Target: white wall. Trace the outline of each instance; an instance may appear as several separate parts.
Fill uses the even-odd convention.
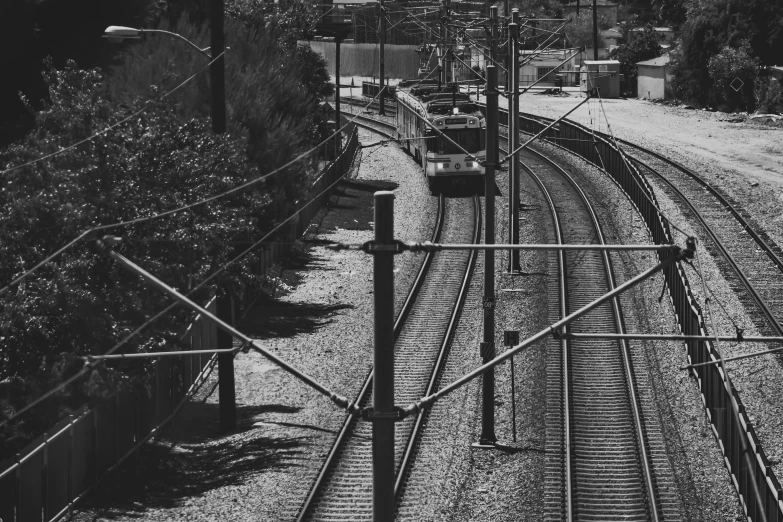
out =
[[[665,66],[644,66],[640,65],[638,68],[637,89],[638,97],[645,99],[666,99]]]

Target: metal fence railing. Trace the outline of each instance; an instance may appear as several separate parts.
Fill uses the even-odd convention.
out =
[[[724,462],[730,473],[748,520],[757,521],[763,511],[768,522],[783,522],[783,490],[761,445],[736,388],[727,388],[720,365],[714,364],[693,369],[698,381],[705,410],[724,457]],[[669,225],[658,210],[658,204],[651,185],[609,140],[608,136],[593,131],[574,122],[564,120],[543,134],[542,138],[579,156],[610,174],[623,189],[644,219],[656,244],[671,244],[673,240]],[[665,269],[664,275],[682,333],[686,335],[708,335],[700,306],[694,298],[686,274],[678,262]],[[710,341],[691,340],[686,342],[687,355],[692,364],[719,360],[718,354]],[[521,131],[533,134],[541,132],[552,120],[523,113],[520,123]],[[746,466],[742,449],[741,438],[751,454],[750,467]],[[753,476],[759,489],[760,501],[752,490]],[[657,253],[662,262],[673,254],[665,251]],[[508,113],[502,113],[500,119],[502,123],[507,123]]]
[[[92,408],[85,407],[33,441],[10,462],[0,463],[0,522],[48,522],[62,517],[98,484],[102,477],[116,468],[162,428],[204,381],[217,362],[217,354],[193,354],[176,357],[166,357],[155,360],[152,365],[154,373],[149,393],[137,393],[124,389]],[[288,233],[297,238],[303,234],[309,223],[329,196],[327,189],[349,171],[358,148],[358,131],[354,124],[343,130],[347,138],[341,153],[323,169],[312,185],[308,200],[315,199],[312,203],[303,208]],[[198,315],[182,336],[182,341],[193,350],[218,349],[216,324]],[[290,251],[293,241],[280,241],[265,246],[256,270],[265,271]],[[216,301],[213,297],[206,307],[212,313],[216,313]]]
[[[93,408],[85,408],[57,424],[54,428],[30,443],[0,475],[0,520],[6,522],[51,521],[62,516],[95,486],[103,475],[117,467],[172,418],[187,398],[198,388],[214,366],[218,356],[203,354],[193,354],[175,358],[159,358],[152,365],[154,373],[149,394],[136,394],[130,390],[120,390]],[[216,325],[197,316],[180,339],[193,350],[217,348]],[[210,311],[215,312],[215,298],[206,306]]]

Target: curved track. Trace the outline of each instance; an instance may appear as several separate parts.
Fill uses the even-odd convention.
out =
[[[661,431],[653,405],[644,403],[637,391],[637,378],[625,343],[580,340],[564,341],[554,344],[548,359],[547,452],[550,456],[547,468],[545,490],[546,515],[548,520],[678,520],[681,516],[679,500],[673,487],[674,477],[669,465]],[[574,179],[547,158],[533,151],[525,151],[522,166],[541,189],[549,205],[558,242],[577,243],[585,242],[604,243],[598,220],[587,198]],[[559,271],[560,317],[577,309],[615,286],[609,253],[583,252],[556,253]],[[572,332],[623,332],[623,318],[617,299],[570,327]],[[534,171],[547,173],[540,177]]]
[[[622,139],[616,139],[619,143],[633,148],[634,154],[629,157],[651,181],[657,181],[662,189],[683,207],[686,214],[694,219],[703,232],[702,237],[708,239],[707,248],[717,257],[724,272],[732,273],[736,279],[734,289],[763,334],[783,337],[783,249],[775,243],[740,205],[688,168],[644,147]],[[522,117],[546,121],[552,120],[521,113]],[[601,133],[595,133],[610,142],[615,141],[614,137]],[[558,145],[555,139],[546,141],[554,145]],[[778,356],[778,360],[783,364],[783,356]]]
[[[450,251],[428,255],[395,324],[395,380],[396,402],[409,403],[430,392],[446,359],[451,337],[456,326],[466,294],[475,260],[475,253]],[[346,421],[299,515],[298,520],[370,520],[372,515],[372,423],[350,416]],[[477,197],[472,200],[455,200],[447,206],[444,199],[440,199],[438,223],[432,241],[465,242],[478,242],[480,226],[480,205]],[[407,470],[412,463],[424,416],[406,418],[395,426],[395,450],[398,475],[395,491],[398,497],[402,494]],[[371,403],[372,372],[366,380],[357,402],[362,407]]]
[[[641,172],[652,176],[652,181],[661,183],[664,192],[685,207],[687,213],[697,221],[704,233],[701,237],[710,239],[706,246],[724,260],[726,266],[736,277],[743,288],[735,288],[746,307],[750,310],[754,320],[766,335],[783,336],[783,262],[781,249],[765,234],[756,231],[758,226],[750,223],[750,219],[744,215],[736,202],[732,203],[716,189],[690,170],[647,149],[637,148],[637,153],[646,156],[646,160],[633,156],[633,161],[641,168]]]

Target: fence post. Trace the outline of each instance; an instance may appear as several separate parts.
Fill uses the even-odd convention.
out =
[[[220,431],[225,433],[236,430],[236,410],[234,364],[234,353],[219,353],[218,358],[219,402]],[[216,315],[222,320],[233,326],[232,297],[225,291],[224,295],[217,298],[216,307]],[[217,334],[217,349],[230,349],[233,345],[233,339],[231,335],[219,328]]]

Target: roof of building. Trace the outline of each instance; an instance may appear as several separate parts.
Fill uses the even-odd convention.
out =
[[[659,32],[673,32],[673,28],[663,27],[654,27],[653,30]],[[638,27],[630,29],[630,31],[637,32],[645,31],[647,27]]]
[[[644,61],[639,62],[635,65],[652,66],[662,66],[666,65],[670,62],[670,58],[668,53],[663,55],[656,58]]]
[[[612,28],[600,31],[600,33],[603,37],[608,38],[620,38],[623,36],[621,31],[618,29]]]
[[[583,64],[590,65],[618,65],[621,63],[617,60],[584,60]]]
[[[599,6],[616,7],[619,5],[607,0],[596,0],[596,5]],[[592,0],[581,0],[579,3],[581,7],[592,6]],[[577,3],[576,1],[566,4],[566,7],[576,7]]]

